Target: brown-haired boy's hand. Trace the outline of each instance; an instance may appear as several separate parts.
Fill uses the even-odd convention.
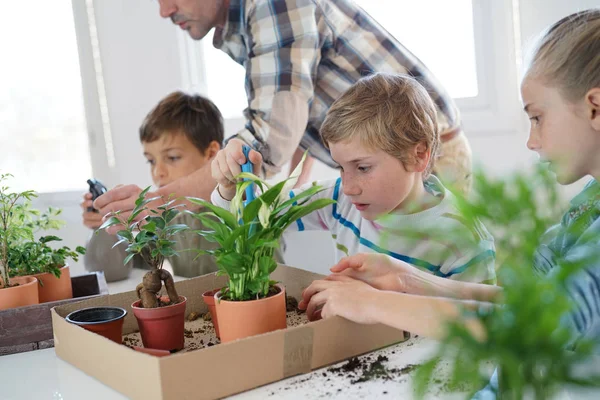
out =
[[[94,207],[99,211],[99,215],[103,216],[104,221],[109,218],[113,212],[121,210],[120,216],[124,221],[130,216],[132,211],[135,207],[135,203],[142,189],[138,185],[131,184],[129,185],[119,185],[100,196],[93,203]],[[107,228],[107,232],[111,234],[115,234],[124,228],[122,225],[116,225],[111,227]],[[162,198],[147,204],[148,209],[154,209],[163,204]],[[147,210],[138,215],[134,220],[138,221],[144,218],[148,215],[149,211]],[[157,197],[156,193],[147,192],[146,198]]]
[[[236,188],[235,186],[236,182],[235,177],[241,173],[241,167],[246,161],[242,148],[245,144],[242,140],[236,139],[231,139],[225,147],[217,153],[211,164],[212,176],[218,184],[218,190],[221,196],[226,200],[231,200],[235,195]],[[249,153],[249,158],[253,165],[253,170],[255,174],[261,171],[262,161],[262,154],[252,149]]]
[[[83,211],[82,215],[83,219],[83,225],[91,229],[96,229],[101,226],[103,217],[103,215],[97,212],[91,211],[87,211],[88,207],[92,207],[93,202],[92,201],[92,193],[86,192],[83,197],[83,201],[80,205]]]

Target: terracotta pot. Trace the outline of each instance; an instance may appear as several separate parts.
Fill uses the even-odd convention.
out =
[[[70,272],[69,266],[67,265],[60,268],[61,274],[60,278],[57,278],[50,273],[43,273],[31,275],[37,278],[40,283],[38,286],[39,294],[39,302],[42,303],[66,299],[72,298],[73,296]]]
[[[7,288],[0,289],[0,310],[3,310],[37,304],[39,303],[38,284],[36,277],[27,276],[25,277],[14,277],[9,280],[11,285],[19,284],[18,285]]]
[[[113,307],[103,306],[101,307],[94,307],[86,308],[74,311],[67,315],[66,320],[69,322],[82,327],[87,330],[94,332],[121,345],[122,341],[122,329],[125,317],[127,313],[125,309],[118,307]]]
[[[184,345],[184,331],[185,313],[187,298],[180,295],[180,303],[164,307],[152,308],[140,308],[141,299],[135,302],[131,306],[139,326],[143,344],[145,348],[164,350],[170,351],[183,349]],[[168,301],[168,296],[160,298],[164,301]]]
[[[215,296],[216,302],[216,310],[218,315],[221,343],[224,343],[243,338],[286,328],[286,304],[285,289],[283,285],[279,284],[275,286],[281,290],[277,294],[263,299],[247,301],[229,301],[220,299],[221,294],[220,290]]]
[[[216,309],[215,302],[215,294],[221,289],[216,289],[207,291],[202,294],[204,302],[208,307],[214,327],[216,334],[216,338],[220,338],[219,328]]]

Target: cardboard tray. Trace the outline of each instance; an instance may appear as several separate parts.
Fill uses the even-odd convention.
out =
[[[108,294],[108,288],[103,272],[95,272],[77,276],[71,277],[73,292],[73,299],[68,299],[0,311],[0,356],[39,349],[53,347],[53,338],[51,312],[51,308],[60,305],[75,302]]]
[[[219,398],[251,389],[295,375],[303,373],[406,340],[404,332],[382,325],[360,325],[338,317],[328,319],[193,351],[177,353],[161,358],[138,352],[67,322],[64,317],[72,311],[86,307],[107,305],[122,307],[128,310],[123,329],[123,335],[139,330],[130,306],[137,298],[135,292],[131,291],[58,306],[52,309],[55,349],[57,356],[114,389],[133,399],[206,399]],[[178,293],[187,297],[186,316],[191,312],[203,313],[207,311],[201,295],[204,291],[224,286],[227,278],[210,274],[175,283]],[[302,290],[321,275],[290,267],[279,266],[272,277],[285,284],[287,294],[299,299]]]

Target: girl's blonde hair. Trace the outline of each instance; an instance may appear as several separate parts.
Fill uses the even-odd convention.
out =
[[[525,77],[529,76],[537,78],[549,86],[558,88],[566,99],[574,102],[580,99],[591,89],[600,86],[600,8],[593,8],[570,15],[555,23],[544,32],[532,52]]]
[[[406,165],[412,165],[417,162],[413,151],[416,145],[422,143],[431,153],[429,164],[423,174],[423,178],[427,177],[431,171],[439,148],[439,132],[436,107],[427,90],[412,77],[400,74],[378,73],[360,79],[332,104],[322,125],[320,131],[323,141],[327,147],[333,143],[359,138],[362,144],[371,149],[379,149],[394,157]]]

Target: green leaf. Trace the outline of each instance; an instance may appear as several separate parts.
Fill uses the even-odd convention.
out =
[[[133,235],[130,231],[126,230],[121,230],[117,232],[117,235],[129,241],[133,241],[134,239]]]
[[[120,220],[116,217],[112,216],[114,217],[111,217],[102,224],[98,229],[98,230],[102,230],[112,226],[122,224]]]
[[[193,198],[188,197],[187,199],[194,204],[203,206],[210,210],[228,226],[232,229],[239,227],[238,223],[233,215],[228,211],[224,209],[207,202],[201,199]]]
[[[271,206],[275,200],[279,197],[281,191],[285,185],[286,181],[284,180],[275,185],[269,189],[261,195],[260,194],[260,198],[267,206]]]
[[[127,255],[127,256],[124,260],[123,264],[126,265],[136,254],[134,253],[132,254]]]
[[[307,200],[316,194],[325,190],[322,186],[313,186],[299,193],[298,194],[282,203],[275,209],[274,213],[277,214],[282,211],[293,205],[294,203],[301,204],[301,200]]]
[[[230,277],[235,274],[241,274],[246,272],[251,261],[250,257],[241,254],[235,253],[228,253],[218,257],[216,261],[219,265],[225,269]]]
[[[156,232],[157,228],[157,225],[155,221],[152,221],[142,226],[144,227],[141,228],[143,233],[143,231],[153,232]],[[156,218],[161,219],[158,217],[153,217],[151,218]]]
[[[44,237],[40,237],[39,241],[44,244],[49,242],[56,241],[62,241],[62,239],[56,236],[42,236]]]
[[[290,213],[286,216],[286,220],[281,228],[285,229],[292,223],[317,210],[328,206],[335,203],[335,200],[326,198],[321,198],[323,199],[318,199],[306,205],[302,206],[294,206],[290,209]]]
[[[176,224],[174,225],[169,225],[166,229],[165,227],[165,232],[169,234],[170,235],[174,235],[187,230],[190,228],[187,225],[183,224]]]
[[[262,204],[261,198],[259,197],[258,197],[253,200],[244,208],[243,215],[243,222],[245,223],[249,223],[256,219],[258,215],[258,212]]]

